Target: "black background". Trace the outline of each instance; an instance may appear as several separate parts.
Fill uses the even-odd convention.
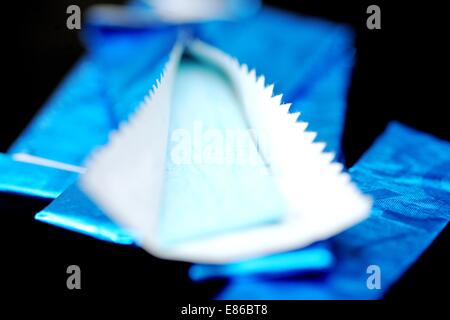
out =
[[[449,51],[442,46],[448,39],[446,32],[446,13],[441,2],[383,1],[355,1],[306,0],[285,2],[265,1],[272,5],[349,24],[356,30],[357,60],[348,97],[348,108],[343,145],[347,165],[352,165],[382,131],[388,121],[395,119],[414,127],[445,139],[450,140],[448,109],[448,70],[444,63]],[[224,284],[217,282],[194,286],[186,277],[187,264],[161,261],[136,248],[113,245],[33,221],[33,214],[45,206],[45,202],[8,195],[0,195],[3,247],[12,252],[1,263],[9,270],[6,275],[22,293],[51,292],[69,296],[107,293],[120,295],[133,289],[141,290],[154,287],[158,298],[208,298]],[[77,32],[66,29],[66,7],[75,3],[83,9],[99,1],[55,0],[41,0],[2,5],[2,73],[3,84],[0,123],[0,151],[4,153],[83,52]],[[449,282],[448,269],[449,228],[447,228],[427,251],[387,294],[386,299],[444,297],[437,292],[445,292]],[[82,291],[70,291],[66,289],[66,267],[71,264],[80,265],[82,272]],[[368,30],[366,26],[366,8],[371,4],[380,5],[382,14],[382,30]],[[119,3],[123,1],[107,1]]]

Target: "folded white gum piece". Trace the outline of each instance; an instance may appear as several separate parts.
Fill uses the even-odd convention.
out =
[[[86,165],[87,171],[80,178],[80,185],[86,193],[104,212],[130,232],[141,246],[153,255],[163,258],[201,263],[226,263],[300,248],[335,235],[367,217],[371,207],[371,199],[360,193],[340,164],[333,162],[333,154],[322,152],[326,144],[314,142],[316,133],[306,131],[307,123],[298,121],[299,113],[289,113],[290,104],[281,104],[281,95],[273,96],[273,85],[266,87],[264,78],[221,51],[197,40],[175,44],[161,77],[136,112],[111,135],[109,143],[94,153]],[[247,150],[253,165],[236,165],[223,150],[213,163],[204,160],[205,150],[189,154],[189,145],[195,145],[195,126],[205,127],[210,134],[208,140],[222,141],[225,136],[219,134],[225,130],[244,129],[243,140],[249,141],[253,147]],[[185,59],[183,54],[188,54],[194,59]],[[180,152],[182,142],[184,152]]]

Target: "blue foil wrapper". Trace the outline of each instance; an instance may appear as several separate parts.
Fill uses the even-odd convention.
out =
[[[420,255],[447,224],[450,217],[450,143],[393,122],[374,144],[350,171],[353,178],[361,190],[371,195],[375,200],[371,218],[333,238],[329,242],[336,256],[336,264],[331,272],[318,279],[303,278],[274,280],[259,278],[251,275],[232,278],[228,286],[216,298],[221,299],[371,299],[380,298],[384,293]],[[367,282],[370,275],[367,271],[369,266],[379,266],[381,287],[377,289],[369,289]]]

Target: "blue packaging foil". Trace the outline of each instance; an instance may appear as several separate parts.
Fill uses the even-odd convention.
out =
[[[371,195],[375,199],[373,211],[370,218],[363,222],[333,238],[329,242],[336,256],[336,264],[331,272],[318,279],[303,278],[270,280],[250,275],[232,278],[228,286],[218,295],[219,299],[379,299],[383,294],[423,252],[446,225],[450,217],[450,143],[393,122],[374,144],[350,171],[353,178],[361,190]],[[376,266],[380,271],[380,289],[372,289],[367,284],[370,274],[370,266]]]

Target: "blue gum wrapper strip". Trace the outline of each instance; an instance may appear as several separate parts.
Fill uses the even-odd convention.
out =
[[[220,265],[196,264],[190,267],[189,274],[190,278],[194,281],[202,281],[219,278],[227,278],[246,275],[250,275],[260,278],[276,278],[290,276],[295,276],[317,274],[328,272],[335,262],[334,256],[328,243],[326,242],[320,242],[299,250],[279,253],[268,256],[250,259],[238,262]]]
[[[353,179],[363,191],[371,195],[375,199],[373,211],[369,219],[331,239],[330,242],[336,255],[336,265],[329,274],[319,279],[287,279],[274,281],[251,276],[233,277],[229,284],[216,298],[221,299],[376,299],[382,297],[386,291],[407,269],[420,255],[447,224],[450,216],[450,143],[396,123],[392,123],[367,152],[350,171]],[[367,285],[368,274],[366,269],[372,265],[379,266],[381,273],[381,289],[369,289]]]
[[[72,184],[78,178],[78,174],[73,172],[22,162],[17,161],[8,155],[0,154],[0,167],[2,170],[0,176],[0,192],[12,193],[46,199],[54,199],[64,190]]]

